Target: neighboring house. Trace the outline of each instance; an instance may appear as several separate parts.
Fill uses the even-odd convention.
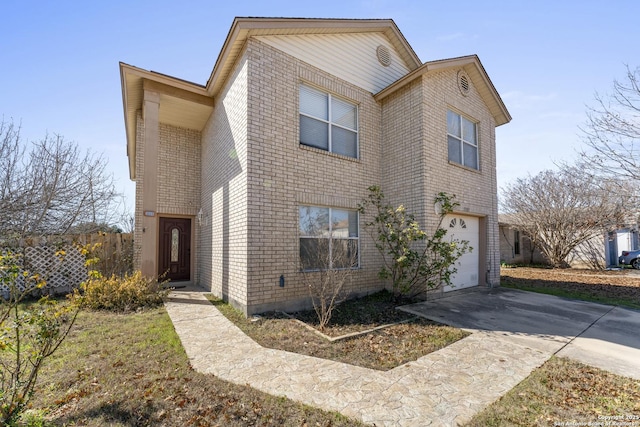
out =
[[[236,18],[205,86],[120,63],[130,174],[136,185],[135,265],[148,277],[166,272],[171,280],[198,284],[249,314],[275,309],[296,310],[310,305],[308,293],[302,283],[299,266],[316,247],[346,247],[360,259],[347,289],[354,297],[384,288],[378,276],[382,260],[363,224],[372,218],[362,218],[355,210],[373,184],[380,185],[391,204],[403,203],[425,227],[436,226],[434,198],[441,190],[456,195],[461,207],[444,222],[451,235],[470,241],[474,251],[461,259],[452,289],[499,284],[499,250],[497,206],[495,128],[510,121],[510,115],[476,55],[422,63],[392,20]],[[308,225],[310,217],[322,219],[320,234]],[[318,244],[332,235],[331,245]]]
[[[607,267],[613,267],[618,266],[618,259],[623,251],[631,251],[640,249],[638,230],[638,223],[634,226],[628,226],[609,233],[605,236],[604,255]]]
[[[623,251],[639,249],[638,225],[630,225],[594,238],[577,246],[570,255],[567,261],[572,268],[611,268],[618,267],[618,258]],[[530,239],[514,225],[507,214],[499,214],[500,247],[500,259],[502,263],[511,264],[550,264],[546,258],[537,247],[533,246]]]
[[[548,264],[547,260],[540,250],[540,249],[534,246],[530,238],[516,226],[511,223],[507,214],[499,214],[500,259],[501,263],[508,264],[521,264],[525,265]]]

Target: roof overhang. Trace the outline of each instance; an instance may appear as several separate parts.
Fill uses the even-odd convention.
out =
[[[189,129],[202,130],[208,119],[213,109],[213,98],[207,92],[204,86],[158,73],[141,69],[121,62],[120,66],[121,84],[129,166],[130,179],[135,179],[137,113],[143,109],[144,92],[148,91],[158,93],[160,99],[159,122]]]
[[[424,75],[448,69],[463,68],[471,79],[473,84],[488,107],[498,127],[511,121],[511,116],[476,54],[462,57],[426,62],[421,66],[373,96],[378,102],[387,96]]]
[[[421,62],[392,19],[326,19],[304,18],[235,18],[206,86],[208,93],[215,96],[221,88],[232,69],[246,42],[251,36],[284,35],[334,34],[378,32],[384,33],[411,70],[417,69],[421,64]]]
[[[318,34],[382,32],[396,49],[411,70],[416,70],[421,64],[419,59],[392,19],[322,19],[300,18],[235,18],[205,87],[204,86],[159,73],[138,68],[124,63],[120,63],[121,84],[129,164],[130,178],[135,180],[136,142],[136,115],[142,108],[145,90],[157,92],[160,96],[160,122],[181,127],[202,130],[213,108],[213,98],[222,87],[238,58],[247,40],[252,36]]]

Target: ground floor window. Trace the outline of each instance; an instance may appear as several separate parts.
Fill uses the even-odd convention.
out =
[[[312,270],[350,268],[359,268],[359,239],[358,212],[354,210],[339,209],[326,207],[300,206],[299,211],[300,253],[301,269],[307,271]]]

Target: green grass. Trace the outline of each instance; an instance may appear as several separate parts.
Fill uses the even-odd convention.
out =
[[[287,399],[266,394],[244,385],[236,385],[219,379],[212,375],[198,373],[192,370],[171,321],[164,307],[125,314],[117,314],[105,312],[82,312],[73,331],[55,355],[45,365],[40,376],[27,425],[46,427],[57,426],[231,426],[360,426],[364,425],[338,413],[319,410]]]
[[[508,288],[545,294],[572,299],[580,300],[604,304],[624,307],[636,309],[640,309],[640,303],[630,299],[626,298],[596,295],[586,292],[574,290],[570,290],[554,287],[529,286],[521,284],[516,284],[502,280],[501,286]]]

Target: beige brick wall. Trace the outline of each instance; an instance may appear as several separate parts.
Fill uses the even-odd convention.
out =
[[[499,279],[499,255],[496,199],[494,121],[475,89],[465,98],[457,89],[456,69],[427,75],[388,97],[380,104],[375,101],[372,94],[252,38],[247,44],[233,74],[215,101],[214,111],[202,134],[202,178],[201,203],[203,214],[198,250],[198,282],[217,295],[225,297],[247,314],[276,309],[295,309],[309,306],[309,299],[297,266],[299,254],[298,215],[301,204],[353,209],[367,194],[367,186],[380,183],[390,203],[404,203],[428,227],[436,226],[433,199],[440,190],[456,194],[461,204],[460,213],[483,217],[484,266],[489,272],[486,280],[496,284]],[[304,82],[358,104],[359,118],[359,159],[351,159],[299,144],[299,85]],[[479,122],[480,172],[448,163],[446,136],[446,112],[449,107]],[[366,218],[360,218],[361,269],[355,270],[348,291],[354,295],[369,293],[384,287],[377,277],[381,258],[363,226]],[[285,277],[285,287],[278,286],[281,274]]]
[[[249,70],[249,119],[247,163],[248,179],[248,313],[276,309],[309,307],[308,290],[303,286],[298,268],[299,248],[298,218],[300,205],[311,205],[353,209],[366,195],[368,186],[379,183],[381,110],[371,94],[258,41],[250,40],[246,53]],[[359,159],[353,159],[300,145],[298,137],[299,119],[299,85],[303,82],[307,83],[357,104],[359,115]],[[354,272],[348,291],[354,295],[369,293],[382,287],[376,275],[379,269],[379,255],[363,228],[364,220],[360,219],[360,238],[361,268]],[[279,278],[283,274],[285,278],[285,287],[279,287]]]
[[[215,99],[214,110],[202,133],[202,165],[201,169],[202,183],[201,192],[202,220],[199,226],[198,267],[197,279],[200,284],[219,297],[223,297],[239,308],[247,307],[247,238],[247,98],[248,63],[245,53],[239,60],[225,87]]]
[[[492,284],[499,284],[499,245],[497,223],[497,190],[495,164],[495,121],[474,87],[467,96],[463,96],[457,86],[457,69],[450,69],[439,73],[427,74],[387,97],[383,101],[383,170],[382,187],[388,199],[395,204],[402,203],[415,214],[420,224],[432,231],[437,225],[438,220],[433,202],[436,195],[442,191],[455,195],[460,205],[458,213],[481,217],[481,242],[486,247],[476,248],[482,255],[480,266],[481,272],[488,271],[486,281]],[[478,122],[480,171],[469,169],[448,161],[446,115],[448,108]]]
[[[481,242],[485,241],[485,248],[480,248],[481,257],[484,251],[484,267],[482,258],[480,264],[481,274],[486,273],[486,282],[493,285],[499,285],[499,244],[498,231],[495,135],[495,121],[473,84],[468,96],[463,96],[458,89],[457,80],[457,68],[427,75],[423,78],[422,85],[424,105],[429,106],[423,110],[423,126],[425,130],[425,151],[423,156],[427,161],[428,178],[424,187],[424,193],[432,199],[440,190],[456,195],[461,205],[458,209],[458,213],[474,215],[481,217]],[[446,141],[446,113],[448,109],[458,112],[477,123],[479,151],[479,171],[467,168],[448,161],[448,149]],[[425,208],[427,212],[433,212],[433,205]]]
[[[424,186],[430,172],[429,165],[425,154],[426,142],[424,138],[425,129],[422,123],[423,110],[429,106],[424,105],[422,82],[418,79],[399,90],[383,100],[383,119],[381,147],[384,160],[382,164],[382,188],[387,202],[395,206],[403,204],[409,212],[413,212],[420,224],[425,225],[425,207],[428,203],[427,196],[424,191]],[[446,140],[442,142],[446,145]]]
[[[157,179],[158,190],[157,195],[157,216],[183,216],[196,217],[200,206],[200,132],[176,127],[160,123],[159,128],[158,170]],[[136,193],[134,243],[134,269],[141,269],[141,250],[143,214],[144,164],[145,159],[144,122],[142,115],[138,113],[137,120],[136,151]],[[192,261],[192,276],[195,271]]]
[[[141,270],[141,250],[143,214],[143,195],[142,195],[144,184],[143,176],[144,158],[144,123],[141,112],[139,110],[136,116],[136,161],[135,168],[136,172],[135,187],[135,194],[134,231],[134,239],[133,266],[135,270]]]
[[[157,206],[158,214],[171,215],[185,215],[196,216],[200,207],[200,194],[201,170],[200,159],[201,155],[200,142],[200,131],[175,127],[167,124],[160,123],[159,129],[160,133],[160,140],[158,157],[158,187]]]

